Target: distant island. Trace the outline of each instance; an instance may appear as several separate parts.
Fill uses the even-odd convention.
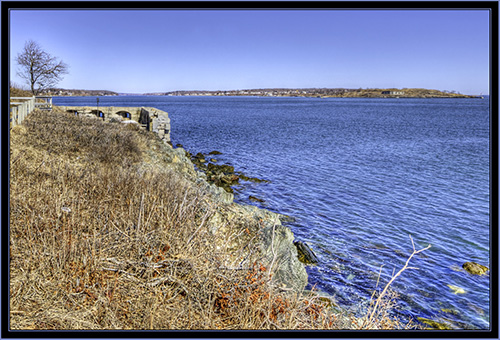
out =
[[[138,94],[118,93],[113,91],[103,90],[72,90],[56,88],[52,88],[44,91],[43,95],[64,96],[106,96],[129,95],[146,95],[169,96],[255,96],[278,97],[304,97],[327,98],[482,98],[482,96],[470,95],[466,95],[453,91],[443,91],[430,89],[416,88],[408,88],[398,89],[394,88],[378,89],[366,89],[328,88],[301,88],[297,89],[277,88],[234,90],[217,90],[213,91],[199,90],[185,90],[166,92],[159,92]]]
[[[429,89],[411,88],[397,89],[393,88],[383,89],[357,89],[335,88],[305,88],[297,89],[271,88],[269,89],[256,89],[240,90],[218,91],[176,91],[161,93],[149,93],[148,95],[185,96],[263,96],[286,97],[310,97],[327,98],[331,97],[336,98],[393,98],[397,97],[404,98],[458,98],[478,98],[478,96],[460,94],[454,91],[442,91]]]
[[[120,94],[114,91],[102,90],[93,90],[71,89],[53,88],[49,88],[42,91],[42,95],[63,96],[116,96]]]

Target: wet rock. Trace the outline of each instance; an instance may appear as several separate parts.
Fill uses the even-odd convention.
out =
[[[389,249],[390,248],[381,243],[376,243],[368,245],[364,248],[370,249],[385,250]]]
[[[207,171],[211,173],[209,174],[213,174],[217,172],[217,167],[218,165],[210,163],[208,164],[207,165]],[[208,173],[207,174],[208,176]]]
[[[482,265],[474,262],[465,262],[462,267],[468,272],[471,274],[476,275],[482,275],[486,274],[489,270],[488,267]]]
[[[230,187],[232,186],[227,185],[223,185],[219,187],[223,188],[226,192],[233,194],[234,192],[234,190]]]
[[[227,191],[233,193],[233,189],[230,187],[239,183],[239,177],[233,173],[228,172],[227,174],[220,169],[219,166],[210,163],[203,169],[206,173],[207,179],[210,183],[214,183],[216,185],[222,187]]]
[[[449,324],[441,322],[439,322],[429,319],[421,317],[416,318],[422,323],[428,325],[432,328],[430,329],[445,330],[451,330],[452,328]]]
[[[215,174],[223,174],[227,175],[234,174],[234,167],[229,165],[223,164],[220,165],[209,163],[207,166],[208,171],[212,172]]]
[[[440,310],[442,311],[440,312],[447,314],[458,315],[458,312],[455,310],[453,310],[444,308]]]
[[[454,294],[465,294],[466,292],[463,288],[456,286],[448,284],[447,286],[452,290]]]
[[[400,250],[396,249],[395,248],[394,253],[398,256],[404,258],[405,258],[409,256],[404,252]]]
[[[262,199],[260,199],[254,196],[250,195],[249,198],[250,201],[258,202],[261,203],[266,202]]]
[[[319,262],[316,256],[313,251],[312,251],[308,245],[301,241],[293,242],[297,249],[298,257],[299,261],[305,264],[316,264]]]
[[[328,268],[334,272],[339,273],[341,273],[344,269],[345,271],[345,266],[335,263],[334,264],[328,265]]]
[[[190,154],[192,163],[196,165],[200,171],[205,171],[207,170],[207,166],[206,164],[207,162],[203,154],[202,153],[198,153],[194,156],[193,156]],[[187,153],[186,156],[188,156]]]
[[[263,180],[255,177],[249,177],[243,174],[244,173],[239,173],[239,175],[242,180],[258,183],[262,183],[262,182],[266,183],[270,183],[271,182],[267,180]]]
[[[240,172],[236,172],[233,166],[226,164],[214,164],[219,161],[214,158],[209,158],[210,163],[206,160],[205,155],[200,152],[193,156],[190,152],[185,151],[186,157],[190,158],[192,163],[196,166],[197,169],[205,174],[205,178],[209,184],[213,184],[224,189],[227,193],[234,193],[233,186],[238,185],[240,179],[257,182],[269,182],[256,178],[251,178],[244,175]],[[208,153],[214,155],[222,154],[220,152],[215,150]]]
[[[227,184],[232,185],[237,184],[239,179],[240,178],[236,175],[232,174],[233,175],[225,175],[221,177],[221,181]]]
[[[220,171],[226,174],[234,174],[234,167],[229,165],[223,164],[218,166]]]
[[[205,160],[205,156],[200,152],[199,152],[193,157],[196,159],[201,160],[201,159]]]
[[[248,177],[242,173],[239,174],[241,179],[247,181],[249,181],[249,177]]]
[[[284,223],[292,223],[296,221],[296,218],[292,216],[284,215],[280,215],[280,217],[279,217],[281,222]]]

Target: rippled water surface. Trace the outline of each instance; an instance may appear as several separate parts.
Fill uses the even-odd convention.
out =
[[[401,268],[412,251],[410,235],[419,249],[431,244],[431,248],[412,260],[411,265],[420,269],[407,271],[397,279],[394,287],[400,295],[402,316],[425,317],[440,320],[453,320],[457,326],[489,328],[489,276],[473,276],[461,270],[463,262],[474,261],[489,267],[490,222],[489,201],[489,101],[476,99],[352,99],[225,97],[100,97],[100,106],[153,106],[168,112],[171,119],[173,145],[179,143],[192,152],[220,151],[219,162],[229,163],[249,176],[269,180],[271,183],[247,183],[237,191],[235,200],[296,217],[296,221],[290,225],[297,239],[308,242],[321,261],[318,266],[308,267],[310,283],[335,296],[342,305],[355,306],[368,299],[376,285],[378,273],[382,272],[381,283],[385,283]],[[53,99],[55,105],[95,105],[96,97],[61,97]],[[466,290],[466,294],[455,294],[447,285],[457,286]],[[264,199],[264,203],[249,202],[249,195]]]

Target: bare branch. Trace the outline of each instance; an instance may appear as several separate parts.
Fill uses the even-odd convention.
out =
[[[57,61],[56,57],[52,56],[43,50],[37,42],[30,40],[25,45],[22,53],[18,54],[16,60],[20,68],[17,73],[17,75],[26,80],[33,94],[37,94],[46,88],[53,87],[57,82],[61,80],[63,75],[68,73],[68,65],[62,61]]]
[[[375,314],[382,299],[386,293],[388,289],[397,277],[403,273],[406,269],[417,269],[419,268],[412,267],[408,267],[408,265],[413,256],[430,248],[431,246],[430,244],[426,247],[417,251],[412,238],[410,234],[410,238],[412,245],[413,251],[411,255],[410,255],[402,269],[396,274],[392,276],[391,280],[388,282],[379,296],[376,301],[376,303],[372,311],[368,320],[368,322],[371,322]]]

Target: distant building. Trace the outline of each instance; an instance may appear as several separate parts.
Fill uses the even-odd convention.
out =
[[[382,91],[382,94],[389,95],[404,95],[404,91]]]

